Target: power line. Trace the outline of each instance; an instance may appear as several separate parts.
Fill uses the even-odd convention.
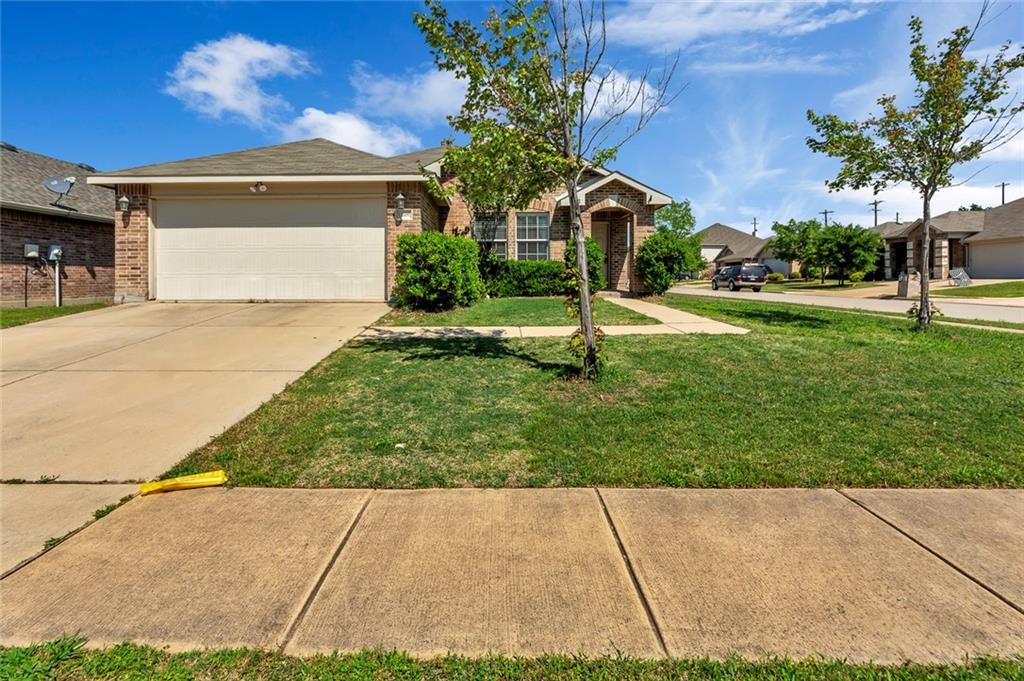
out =
[[[828,225],[828,217],[830,214],[834,214],[835,211],[831,211],[826,209],[818,213],[824,215],[824,226],[827,227]]]

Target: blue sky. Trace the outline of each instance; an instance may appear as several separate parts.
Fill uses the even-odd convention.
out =
[[[320,136],[385,155],[433,145],[446,135],[445,115],[458,108],[461,85],[437,71],[411,18],[419,3],[2,3],[2,139],[31,150],[108,170]],[[839,220],[871,224],[870,192],[828,194],[822,184],[837,165],[808,151],[803,140],[811,131],[803,115],[807,108],[863,117],[880,94],[908,95],[906,21],[915,13],[923,18],[931,41],[976,17],[978,3],[801,2],[687,3],[609,3],[610,57],[620,72],[635,77],[647,63],[661,64],[665,53],[682,53],[677,83],[687,87],[673,104],[621,152],[615,167],[678,198],[691,198],[700,227],[718,221],[749,231],[753,217],[764,227],[776,220],[812,217],[827,207]],[[966,203],[999,204],[998,182],[1008,181],[1007,200],[1024,196],[1024,137],[987,159],[962,169],[961,178],[974,178],[937,196],[938,213]],[[976,45],[981,52],[1024,39],[1024,2],[1001,2],[994,8],[999,17],[982,30]],[[918,217],[919,201],[908,186],[884,193],[881,219]],[[488,4],[452,3],[452,14],[483,17]]]

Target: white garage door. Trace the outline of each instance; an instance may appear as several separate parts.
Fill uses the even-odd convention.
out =
[[[163,300],[380,300],[385,298],[385,234],[386,206],[384,198],[305,199],[266,199],[261,197],[250,199],[155,200],[154,235],[155,296]]]
[[[975,278],[1024,278],[1024,241],[1018,241],[969,243],[970,274]]]

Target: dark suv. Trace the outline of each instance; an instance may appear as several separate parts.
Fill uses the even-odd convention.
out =
[[[755,292],[759,292],[767,281],[768,269],[765,265],[751,264],[744,265],[734,265],[723,267],[717,274],[712,277],[711,286],[713,290],[717,290],[722,286],[727,286],[730,291],[737,291],[744,287],[750,287]]]

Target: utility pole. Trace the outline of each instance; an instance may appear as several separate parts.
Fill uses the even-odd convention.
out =
[[[867,204],[873,206],[874,222],[874,226],[877,227],[878,225],[879,204],[883,203],[885,201],[877,199]]]
[[[834,211],[830,211],[826,209],[822,211],[818,214],[823,214],[824,216],[824,226],[827,227],[828,225],[828,217],[830,214],[834,214]]]
[[[1004,181],[995,187],[1001,188],[1001,205],[1005,205],[1005,187],[1011,184]]]
[[[753,224],[753,231],[752,235],[756,237],[757,235],[757,218],[755,217],[752,222]]]

